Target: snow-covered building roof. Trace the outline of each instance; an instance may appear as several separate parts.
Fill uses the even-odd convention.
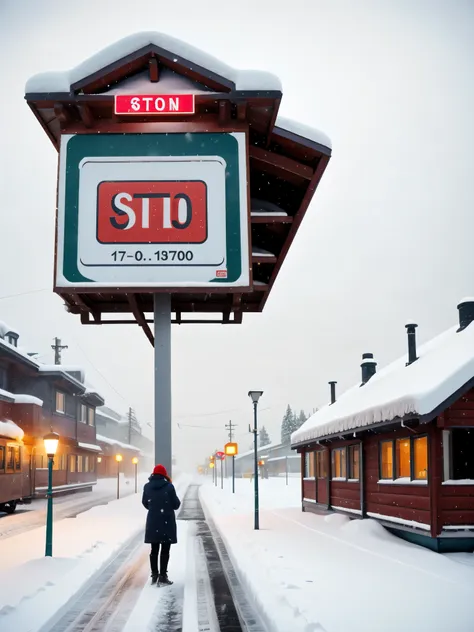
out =
[[[18,338],[19,337],[19,333],[13,328],[8,325],[4,322],[0,320],[0,338],[4,338],[7,334],[12,334]]]
[[[417,418],[433,419],[442,410],[438,410],[447,400],[474,379],[474,321],[469,324],[459,331],[459,325],[455,326],[418,348],[417,353],[418,359],[407,366],[407,356],[405,355],[378,372],[363,386],[359,382],[340,396],[335,403],[324,406],[309,418],[292,436],[292,446],[326,437],[341,434],[380,423],[398,419]]]
[[[22,394],[12,393],[3,389],[0,389],[0,398],[8,400],[14,403],[23,404],[35,404],[39,406],[43,406],[43,401],[36,397],[26,394]]]
[[[12,439],[23,439],[24,435],[24,431],[16,424],[10,420],[2,420],[0,423],[0,436],[5,437]]]
[[[140,449],[132,445],[125,443],[119,441],[111,438],[96,434],[96,439],[98,442],[113,446],[116,446],[125,449],[137,452],[137,453],[142,454]]]
[[[196,70],[200,68],[206,69],[235,84],[235,90],[281,90],[281,80],[272,73],[255,70],[237,70],[211,55],[187,43],[163,33],[149,31],[136,33],[126,37],[108,46],[87,59],[69,71],[40,73],[30,78],[27,82],[25,88],[25,93],[42,93],[69,92],[72,85],[115,63],[139,50],[151,45],[163,50],[172,52],[177,57],[173,61],[181,60],[193,64]]]
[[[332,140],[323,132],[306,124],[300,123],[289,118],[278,115],[275,124],[274,133],[278,134],[281,131],[285,131],[298,136],[301,140],[308,139],[331,150],[332,148]]]

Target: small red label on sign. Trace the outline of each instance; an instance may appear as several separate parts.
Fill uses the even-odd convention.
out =
[[[227,278],[227,270],[217,270],[216,273],[216,278]]]
[[[180,94],[178,95],[115,95],[115,113],[127,115],[153,115],[160,114],[164,115],[183,114],[195,114],[195,99],[193,94]]]
[[[97,240],[103,244],[138,243],[200,244],[207,240],[207,186],[202,180],[190,181],[104,181],[99,184],[97,196]]]

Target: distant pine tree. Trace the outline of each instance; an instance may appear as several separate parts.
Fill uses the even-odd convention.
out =
[[[262,427],[259,434],[260,446],[261,447],[266,446],[264,445],[269,445],[271,442],[269,435],[264,425]]]
[[[302,410],[301,410],[298,417],[296,421],[296,426],[295,430],[299,429],[305,422],[307,419],[307,417],[304,411]]]
[[[289,443],[290,441],[291,435],[294,430],[294,414],[289,404],[288,404],[287,408],[282,420],[281,429],[281,443]]]

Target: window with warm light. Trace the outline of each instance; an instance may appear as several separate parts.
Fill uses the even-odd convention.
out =
[[[0,446],[0,469],[2,472],[5,468],[5,448],[4,446]]]
[[[382,479],[393,479],[393,441],[382,441],[380,445],[380,470],[381,468],[380,477]]]
[[[327,473],[325,453],[321,450],[316,452],[316,474],[317,478],[327,478]]]
[[[75,473],[76,471],[76,465],[77,459],[76,455],[70,455],[69,460],[69,470],[71,473]]]
[[[77,471],[78,473],[82,473],[84,471],[83,468],[83,457],[81,456],[77,456]]]
[[[314,459],[314,452],[308,452],[306,453],[305,454],[305,478],[314,478],[315,474]]]
[[[410,439],[408,438],[396,439],[396,478],[411,478],[411,460]]]
[[[14,471],[15,460],[14,451],[14,447],[10,446],[7,449],[7,461],[6,466],[7,470]]]
[[[428,472],[428,440],[427,435],[423,437],[418,437],[413,439],[414,451],[414,479],[419,480],[426,480]]]
[[[332,450],[332,479],[337,478],[346,479],[346,448],[341,448]]]
[[[59,391],[56,391],[56,412],[61,414],[65,414],[65,394]]]
[[[360,475],[360,448],[357,444],[356,446],[351,446],[348,448],[349,452],[349,477],[347,478],[354,480],[358,480]]]
[[[21,465],[22,457],[21,448],[19,447],[15,447],[15,468],[16,472],[21,470]]]

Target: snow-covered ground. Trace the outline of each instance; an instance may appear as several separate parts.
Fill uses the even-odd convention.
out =
[[[138,493],[93,508],[75,517],[55,522],[53,534],[53,558],[44,558],[45,528],[41,527],[0,541],[0,555],[2,572],[0,578],[0,631],[35,632],[68,602],[71,597],[105,564],[124,543],[144,529],[146,514],[141,505],[141,488],[147,477],[142,477]],[[183,476],[177,483],[177,490],[187,482]]]
[[[87,510],[94,505],[105,504],[116,499],[117,487],[117,480],[114,478],[99,479],[91,491],[79,492],[54,498],[54,520],[62,519]],[[44,524],[46,515],[47,501],[43,498],[33,500],[30,505],[19,505],[15,513],[11,515],[0,513],[0,540]],[[121,476],[120,485],[120,497],[124,497],[134,493],[134,479]]]
[[[472,632],[474,628],[474,554],[440,555],[407,543],[391,535],[373,520],[351,520],[341,515],[320,516],[300,511],[300,481],[291,478],[287,487],[283,478],[260,481],[260,531],[253,531],[253,485],[247,480],[236,480],[236,495],[231,494],[229,481],[225,482],[224,491],[208,482],[201,488],[201,499],[213,518],[224,539],[239,576],[271,632]]]

